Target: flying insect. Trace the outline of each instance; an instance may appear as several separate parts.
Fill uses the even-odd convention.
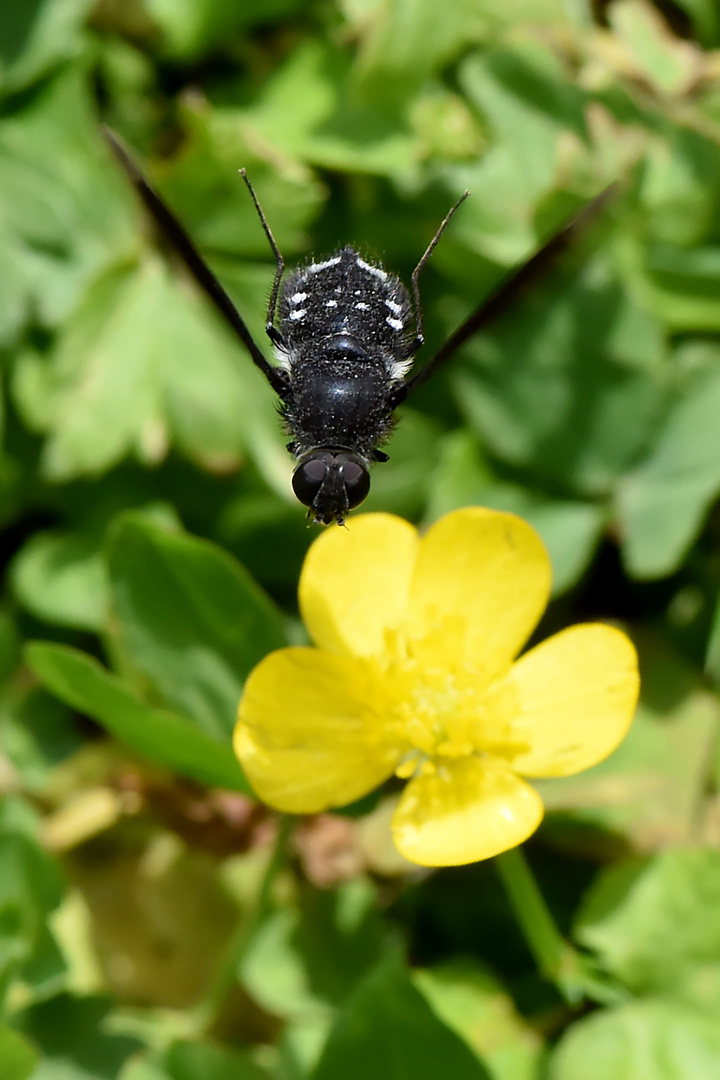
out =
[[[494,319],[572,243],[575,235],[608,199],[614,187],[607,188],[561,228],[543,247],[477,306],[423,367],[412,372],[413,361],[424,340],[419,277],[447,225],[469,193],[465,191],[444,218],[412,274],[410,291],[396,276],[348,246],[285,275],[285,263],[245,169],[240,170],[273,253],[276,269],[264,327],[277,359],[273,365],[258,346],[238,310],[199,253],[187,232],[138,168],[115,133],[105,127],[105,137],[148,211],[199,287],[214,304],[278,396],[283,423],[292,440],[287,445],[296,462],[292,479],[293,490],[314,523],[343,524],[348,512],[362,503],[370,490],[370,465],[389,460],[381,448],[393,429],[397,407],[468,339]]]

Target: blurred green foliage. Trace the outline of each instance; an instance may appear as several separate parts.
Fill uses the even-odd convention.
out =
[[[456,0],[30,0],[0,5],[0,356],[4,370],[0,494],[4,576],[0,621],[0,1067],[1,1080],[319,1080],[359,1077],[434,1079],[444,1070],[466,1080],[712,1080],[720,1077],[720,699],[720,615],[714,615],[720,575],[720,24],[716,0]],[[271,390],[154,236],[98,133],[102,121],[120,131],[196,240],[261,342],[274,262],[237,168],[246,166],[288,263],[352,242],[407,279],[438,223],[464,188],[472,190],[422,278],[429,356],[483,296],[575,210],[616,179],[621,193],[576,250],[409,401],[389,448],[391,463],[376,467],[368,509],[389,509],[424,525],[453,507],[477,502],[523,514],[541,533],[555,564],[555,598],[542,629],[594,617],[624,621],[639,646],[645,692],[631,736],[610,760],[581,777],[541,784],[550,812],[529,853],[556,917],[613,988],[604,1005],[569,1007],[534,969],[490,864],[425,876],[403,864],[389,844],[384,800],[298,824],[280,862],[276,820],[253,802],[229,741],[243,678],[268,649],[303,639],[295,605],[296,578],[312,534],[289,488],[290,465]]]

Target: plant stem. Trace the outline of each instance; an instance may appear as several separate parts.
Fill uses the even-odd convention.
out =
[[[253,906],[228,944],[225,956],[214,982],[197,1011],[197,1026],[199,1033],[205,1033],[216,1019],[225,999],[237,980],[237,970],[249,942],[268,911],[273,884],[284,861],[288,841],[295,819],[290,814],[279,817],[277,835],[272,853],[264,872]]]
[[[498,855],[495,860],[497,868],[520,928],[542,974],[554,982],[569,1003],[576,1004],[587,994],[594,997],[583,974],[581,957],[562,935],[558,929],[523,853],[519,847]]]

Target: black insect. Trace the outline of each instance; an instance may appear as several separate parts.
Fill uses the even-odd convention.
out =
[[[287,447],[297,461],[292,480],[294,492],[314,522],[343,524],[347,512],[362,503],[370,490],[370,464],[389,460],[380,447],[392,431],[396,407],[464,343],[509,305],[521,290],[570,244],[576,231],[609,198],[610,187],[586,207],[472,312],[420,371],[409,375],[413,359],[424,340],[418,281],[421,272],[451,218],[468,193],[464,193],[444,219],[411,276],[411,293],[395,275],[364,259],[350,246],[290,273],[283,282],[284,261],[245,170],[241,170],[277,263],[267,312],[266,329],[278,362],[273,366],[262,353],[230,298],[207,266],[180,223],[143,176],[113,132],[104,129],[110,145],[148,210],[199,286],[214,303],[280,398],[282,416],[291,440]]]

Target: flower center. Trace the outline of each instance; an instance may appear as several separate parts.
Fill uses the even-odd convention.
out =
[[[505,677],[493,678],[464,656],[462,620],[446,618],[440,626],[422,638],[414,639],[395,631],[386,631],[386,646],[382,658],[382,674],[391,708],[391,722],[395,727],[399,741],[407,746],[407,752],[397,770],[399,776],[408,777],[420,766],[478,753],[506,757],[518,751],[512,744],[511,721],[518,711],[512,682]]]

